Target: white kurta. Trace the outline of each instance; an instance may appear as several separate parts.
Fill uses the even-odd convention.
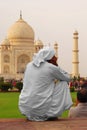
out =
[[[46,120],[50,117],[57,117],[61,115],[64,110],[69,109],[72,104],[72,100],[70,94],[69,88],[67,83],[70,81],[70,76],[58,66],[58,67],[51,64],[47,62],[42,63],[40,67],[35,67],[32,62],[27,65],[24,77],[23,84],[23,88],[19,97],[19,108],[22,114],[24,114],[29,120],[42,121]],[[55,85],[54,80],[57,79],[58,79],[58,81]]]

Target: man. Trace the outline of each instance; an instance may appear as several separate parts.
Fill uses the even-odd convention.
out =
[[[69,117],[72,118],[83,118],[83,117],[87,118],[87,84],[83,84],[81,89],[77,92],[77,106],[75,107],[71,107],[69,113]]]
[[[68,85],[68,83],[70,80],[70,75],[61,69],[57,64],[57,59],[55,56],[55,50],[49,47],[46,47],[42,49],[34,56],[34,60],[27,65],[23,81],[23,88],[19,97],[19,108],[22,114],[24,114],[29,120],[36,121],[44,121],[49,119],[50,118],[59,117],[62,113],[64,110],[69,109],[72,104],[72,102]],[[59,82],[54,83],[55,79],[59,80],[57,81]]]

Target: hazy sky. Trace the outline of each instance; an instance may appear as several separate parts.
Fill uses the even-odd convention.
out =
[[[8,30],[11,26],[13,24],[19,19],[20,14],[20,10],[22,10],[22,16],[25,21],[30,25],[31,25],[34,30],[35,34],[35,40],[39,39],[38,38],[45,44],[52,44],[56,41],[58,44],[59,48],[58,52],[59,58],[59,65],[64,69],[70,73],[72,72],[72,53],[73,37],[73,33],[76,29],[78,31],[79,35],[79,43],[78,41],[79,47],[79,71],[81,76],[87,76],[87,57],[86,59],[87,53],[87,0],[0,0],[0,43],[3,41],[7,34]]]

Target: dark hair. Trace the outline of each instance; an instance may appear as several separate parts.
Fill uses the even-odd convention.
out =
[[[81,88],[86,88],[87,90],[87,81],[85,82],[81,85]]]
[[[77,97],[78,101],[82,103],[86,103],[87,101],[87,88],[83,88],[77,92]]]
[[[57,62],[57,58],[58,57],[54,56],[49,60],[47,60],[47,62],[52,64],[58,66]]]

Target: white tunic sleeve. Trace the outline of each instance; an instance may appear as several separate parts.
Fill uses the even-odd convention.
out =
[[[59,67],[52,65],[50,66],[51,72],[53,76],[54,77],[59,80],[64,81],[65,81],[69,82],[71,79],[69,74],[63,70],[58,66]]]

